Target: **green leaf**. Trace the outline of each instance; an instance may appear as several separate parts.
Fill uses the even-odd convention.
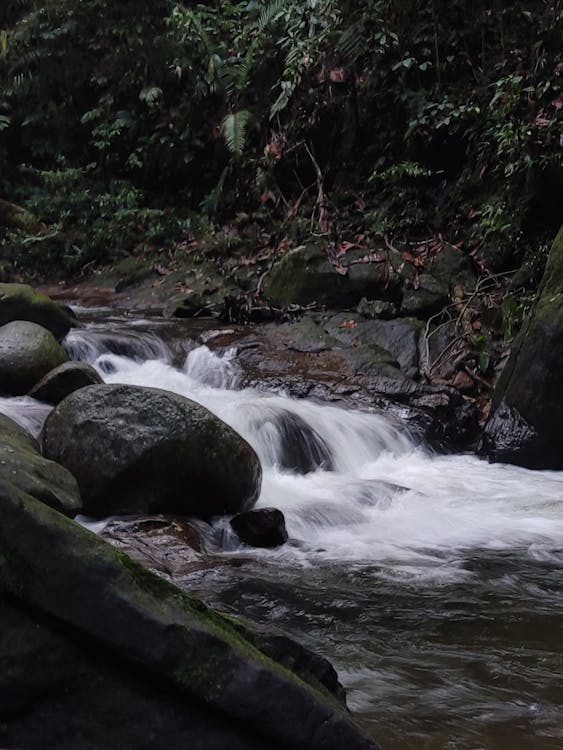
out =
[[[222,123],[222,131],[226,145],[231,154],[237,157],[242,155],[245,147],[247,127],[251,114],[248,110],[242,110],[238,112],[228,114],[224,119]]]

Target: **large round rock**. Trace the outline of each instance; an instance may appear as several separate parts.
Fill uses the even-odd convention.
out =
[[[16,320],[28,321],[36,323],[51,331],[58,340],[62,339],[73,325],[73,321],[67,310],[44,294],[36,291],[26,284],[0,283],[0,325]]]
[[[85,513],[96,516],[146,512],[173,512],[205,518],[250,509],[257,500],[261,482],[261,468],[258,457],[248,443],[227,425],[202,406],[181,396],[157,389],[123,385],[92,385],[76,391],[61,402],[49,416],[44,429],[44,454],[70,470],[79,481]]]
[[[23,395],[51,370],[66,361],[67,357],[52,333],[36,323],[24,321],[14,321],[0,327],[0,393],[12,395]]]

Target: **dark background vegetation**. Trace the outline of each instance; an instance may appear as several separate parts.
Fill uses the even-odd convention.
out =
[[[563,6],[559,1],[462,0],[302,0],[192,3],[161,0],[4,0],[0,10],[0,239],[3,275],[70,276],[141,248],[181,247],[191,236],[226,236],[227,252],[236,252],[240,238],[267,235],[269,243],[298,242],[312,232],[352,243],[386,237],[397,243],[443,236],[460,247],[481,267],[496,272],[527,266],[524,284],[537,284],[549,243],[562,221]]]

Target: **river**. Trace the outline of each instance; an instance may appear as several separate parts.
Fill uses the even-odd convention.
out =
[[[328,658],[335,666],[348,694],[348,706],[386,750],[560,750],[563,740],[563,472],[535,472],[504,465],[491,465],[471,455],[439,456],[412,440],[403,426],[382,414],[366,413],[241,387],[236,348],[216,352],[198,343],[186,323],[186,355],[179,360],[146,321],[103,320],[93,314],[86,328],[72,331],[64,342],[72,357],[93,363],[107,382],[153,386],[180,393],[203,404],[244,436],[258,452],[265,472],[258,506],[275,506],[285,513],[290,542],[278,550],[250,550],[231,541],[216,557],[216,564],[175,580],[216,607],[278,628]],[[304,443],[316,440],[328,456],[324,466],[303,476],[279,467],[283,442],[275,418],[281,413],[294,415],[309,428]],[[30,399],[2,399],[0,409],[37,431],[48,410]]]

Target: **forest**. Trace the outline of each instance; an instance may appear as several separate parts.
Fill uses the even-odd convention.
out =
[[[311,0],[181,3],[168,0],[111,2],[107,0],[5,0],[0,11],[0,249],[3,279],[72,277],[128,255],[142,256],[157,249],[182,254],[195,238],[218,260],[264,251],[281,252],[315,233],[338,255],[353,247],[387,242],[413,253],[423,244],[447,242],[461,249],[477,267],[496,274],[524,267],[518,283],[533,289],[540,279],[550,243],[561,222],[562,6],[545,0],[446,0],[360,0]]]

